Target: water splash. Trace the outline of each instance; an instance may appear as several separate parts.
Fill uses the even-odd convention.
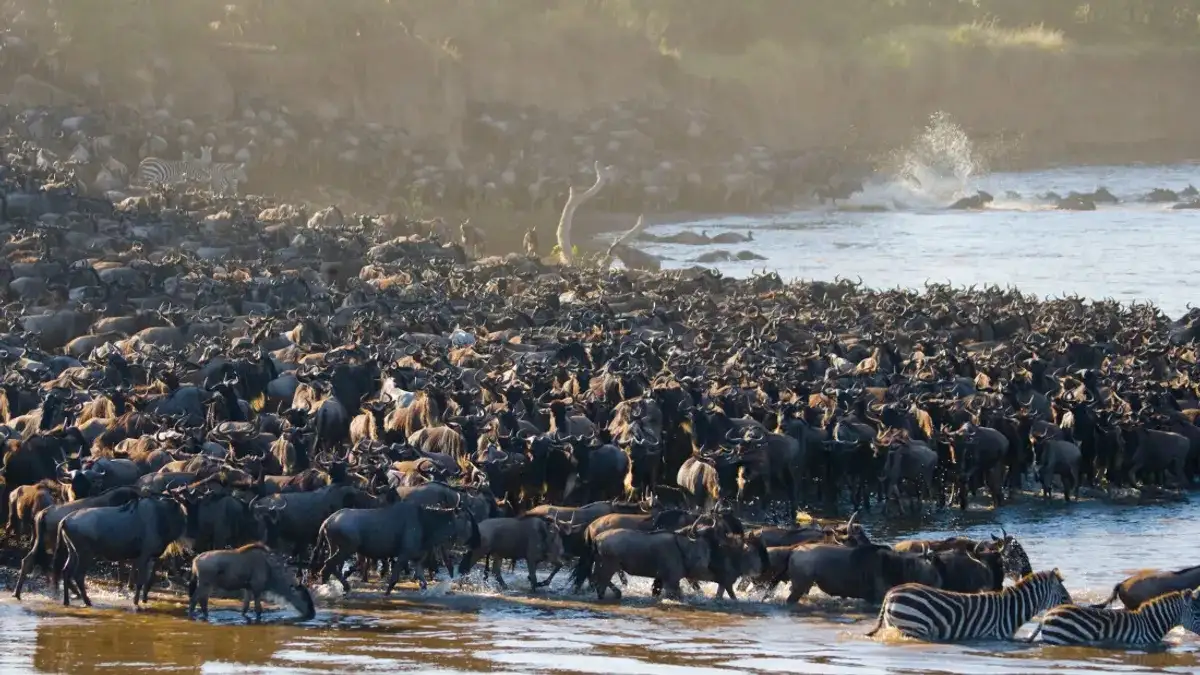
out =
[[[983,172],[982,163],[971,140],[964,130],[944,112],[938,111],[931,115],[927,125],[912,143],[896,152],[892,161],[891,180],[872,186],[868,186],[856,201],[864,205],[881,205],[897,209],[916,209],[941,208],[968,194],[973,194],[972,184]]]

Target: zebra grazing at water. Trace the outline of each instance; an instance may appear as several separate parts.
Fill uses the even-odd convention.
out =
[[[1072,602],[1058,569],[1033,573],[1013,585],[998,591],[975,593],[956,593],[918,584],[904,584],[893,588],[885,595],[876,626],[867,636],[873,636],[886,626],[896,627],[904,635],[929,641],[954,641],[984,639],[1011,639],[1015,632],[1035,615],[1052,607]]]
[[[1057,645],[1101,644],[1134,648],[1159,644],[1168,632],[1178,625],[1194,633],[1200,633],[1200,589],[1189,590],[1166,593],[1148,601],[1135,610],[1107,609],[1075,605],[1065,605],[1052,608],[1046,614],[1038,630],[1030,640],[1040,631],[1043,643]]]

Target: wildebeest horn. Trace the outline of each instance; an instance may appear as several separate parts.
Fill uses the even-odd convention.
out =
[[[851,530],[854,525],[856,520],[859,515],[860,511],[855,511],[851,516],[847,522],[846,526],[848,531]]]

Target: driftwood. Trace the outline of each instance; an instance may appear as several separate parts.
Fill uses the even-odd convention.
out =
[[[560,251],[561,262],[565,265],[574,265],[574,260],[571,241],[571,233],[574,215],[579,206],[596,195],[615,175],[615,166],[602,167],[598,161],[594,165],[597,176],[596,181],[592,186],[582,193],[576,192],[574,186],[569,187],[568,198],[563,209],[557,229],[557,241]]]

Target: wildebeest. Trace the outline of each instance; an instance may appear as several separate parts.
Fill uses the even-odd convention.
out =
[[[417,579],[422,589],[426,587],[423,560],[436,548],[450,544],[461,537],[463,520],[467,521],[469,529],[464,542],[471,549],[479,546],[479,526],[470,510],[419,505],[397,500],[387,506],[371,509],[346,508],[333,513],[320,526],[320,544],[330,552],[319,570],[322,583],[327,583],[330,575],[337,576],[345,593],[351,589],[342,568],[346,560],[357,554],[367,559],[392,561],[391,574],[385,589],[385,595],[390,594],[398,582],[402,565],[415,563]]]
[[[292,576],[266,546],[260,543],[252,543],[233,550],[207,551],[196,556],[192,563],[192,575],[188,585],[189,596],[188,617],[192,617],[198,603],[205,619],[209,617],[208,602],[212,590],[243,591],[242,615],[248,614],[251,598],[255,604],[256,619],[262,619],[262,594],[269,592],[278,595],[293,605],[305,621],[315,617],[315,604],[306,586],[292,583]]]
[[[34,522],[34,536],[30,549],[22,560],[13,595],[19,600],[25,582],[35,564],[49,571],[56,583],[65,560],[65,551],[58,546],[59,525],[64,518],[82,509],[124,505],[139,497],[138,492],[130,488],[118,488],[95,496],[66,503],[51,506],[36,515]]]
[[[915,582],[937,587],[941,582],[937,567],[929,556],[918,554],[900,553],[880,545],[848,547],[832,544],[812,544],[795,547],[790,555],[786,572],[775,579],[774,584],[790,578],[791,590],[787,599],[788,605],[807,595],[814,585],[830,596],[866,599],[871,602],[879,602],[890,588],[905,583]]]
[[[698,580],[715,578],[720,587],[734,598],[730,570],[725,557],[729,554],[727,542],[723,541],[716,527],[695,528],[689,527],[674,531],[643,532],[638,530],[618,529],[604,532],[593,539],[595,565],[592,580],[599,598],[603,600],[606,590],[610,589],[618,599],[622,594],[612,583],[612,578],[618,571],[654,579],[661,584],[663,596],[678,599],[681,594],[680,582],[684,579]]]
[[[459,566],[459,575],[467,574],[476,561],[485,556],[491,556],[493,573],[502,589],[508,588],[501,575],[501,564],[503,560],[526,560],[531,592],[549,584],[562,566],[563,545],[559,526],[540,517],[527,515],[519,518],[492,518],[479,523],[479,543],[465,554]],[[545,582],[538,582],[536,574],[537,565],[544,561],[554,566]]]
[[[1093,606],[1099,608],[1106,607],[1119,598],[1126,609],[1134,610],[1150,599],[1167,593],[1200,587],[1200,565],[1173,571],[1144,570],[1125,579],[1114,586],[1112,593],[1106,600]]]
[[[148,598],[155,562],[184,532],[186,524],[186,510],[176,498],[165,496],[141,497],[120,506],[89,507],[69,514],[59,523],[57,545],[66,550],[66,560],[63,566],[63,605],[69,605],[72,581],[86,605],[92,605],[86,591],[85,576],[92,563],[98,558],[116,561],[133,561],[135,574],[134,601],[135,606]]]

